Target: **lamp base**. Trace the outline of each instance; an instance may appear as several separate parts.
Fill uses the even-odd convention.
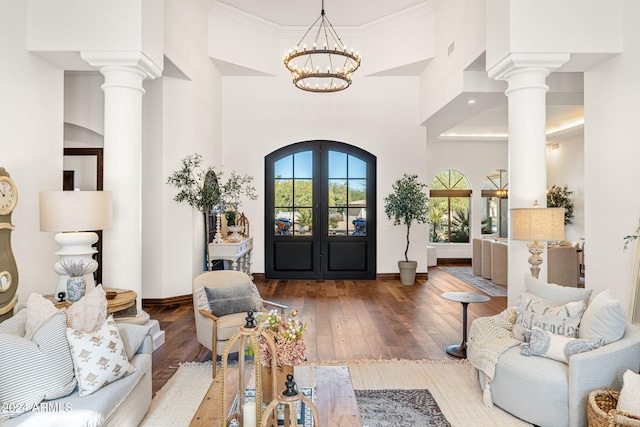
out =
[[[531,265],[530,269],[533,277],[538,278],[540,270],[539,266],[543,263],[543,259],[540,256],[544,249],[544,245],[539,245],[537,241],[528,244],[529,251],[531,255],[528,260]]]
[[[98,264],[93,258],[93,254],[98,252],[92,245],[98,241],[98,235],[94,232],[67,232],[55,234],[54,241],[62,247],[55,254],[60,256],[60,260],[54,264],[54,269],[59,275],[55,296],[60,292],[67,293],[67,281],[70,277],[62,267],[62,262],[67,263],[72,260],[76,262],[82,261],[88,267],[84,277],[86,281],[86,293],[92,291],[96,286],[93,274],[98,269]]]

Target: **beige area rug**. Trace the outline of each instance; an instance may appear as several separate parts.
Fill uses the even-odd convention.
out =
[[[156,394],[153,399],[149,410],[139,426],[150,427],[181,427],[188,426],[204,397],[212,381],[211,372],[212,368],[211,363],[188,363],[181,363],[179,368],[169,380]]]
[[[466,360],[458,361],[439,361],[421,360],[415,361],[352,360],[348,361],[311,361],[307,365],[345,365],[349,367],[354,390],[412,389],[428,389],[435,399],[441,411],[452,426],[469,427],[514,427],[531,425],[514,417],[497,407],[487,409],[482,402],[482,394],[474,370]],[[211,364],[184,363],[154,398],[150,410],[140,426],[187,426],[211,384]]]

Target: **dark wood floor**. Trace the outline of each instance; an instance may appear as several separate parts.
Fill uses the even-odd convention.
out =
[[[450,359],[443,349],[450,344],[459,344],[462,339],[462,311],[461,304],[440,298],[442,292],[457,291],[482,292],[436,267],[429,270],[429,279],[410,286],[404,286],[397,280],[332,280],[316,281],[294,280],[275,280],[255,281],[263,298],[282,303],[299,310],[308,326],[305,336],[308,360],[378,359]],[[205,350],[199,356],[195,332],[195,324],[192,304],[144,307],[151,317],[158,320],[166,335],[166,343],[153,353],[153,393],[160,389],[173,374],[181,361],[211,361],[211,353]],[[477,317],[496,314],[506,308],[506,297],[492,297],[489,303],[468,305],[468,324]]]

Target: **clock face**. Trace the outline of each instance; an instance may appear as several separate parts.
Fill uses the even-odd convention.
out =
[[[0,215],[7,215],[13,211],[17,203],[17,199],[18,195],[16,186],[11,179],[5,176],[0,176]]]

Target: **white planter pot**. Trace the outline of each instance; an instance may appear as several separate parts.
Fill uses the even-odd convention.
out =
[[[417,266],[417,261],[398,261],[398,265],[400,274],[400,280],[403,285],[412,285],[415,283],[415,279]]]

